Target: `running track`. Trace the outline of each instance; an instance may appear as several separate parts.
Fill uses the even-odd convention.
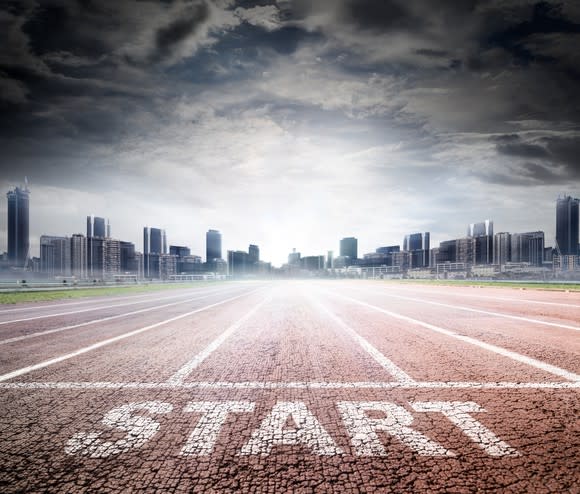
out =
[[[507,289],[442,287],[357,281],[235,282],[150,294],[10,306],[0,309],[0,492],[318,492],[580,492],[580,293]]]

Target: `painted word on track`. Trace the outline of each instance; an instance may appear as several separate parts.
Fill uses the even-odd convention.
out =
[[[340,401],[336,405],[345,429],[349,436],[352,454],[363,457],[386,456],[384,437],[389,436],[419,455],[441,457],[456,457],[455,453],[412,427],[414,420],[413,414],[404,406],[384,401]],[[67,454],[96,458],[105,458],[121,454],[141,447],[158,434],[161,428],[160,417],[175,411],[171,403],[159,401],[133,402],[113,408],[103,417],[100,431],[80,432],[73,435],[66,443],[65,450]],[[300,446],[309,454],[328,456],[346,454],[303,401],[278,401],[248,438],[237,454],[269,456],[276,446]],[[191,401],[183,408],[182,413],[195,415],[198,420],[180,448],[179,454],[183,457],[211,455],[224,425],[227,419],[238,414],[252,414],[255,409],[255,403],[248,401]],[[442,415],[488,455],[494,457],[517,456],[518,452],[475,418],[477,414],[485,412],[484,408],[474,402],[450,401],[419,401],[408,404],[414,413],[433,413]],[[105,430],[125,433],[124,437],[113,441],[104,439]]]

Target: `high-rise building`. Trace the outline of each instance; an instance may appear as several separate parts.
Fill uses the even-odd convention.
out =
[[[185,246],[180,246],[170,245],[169,249],[169,253],[170,255],[174,255],[181,258],[186,257],[191,255],[191,249]]]
[[[301,268],[305,270],[312,271],[318,271],[324,269],[324,255],[318,256],[305,256],[301,258],[300,263]]]
[[[40,238],[40,271],[44,273],[50,278],[58,276],[71,276],[71,243],[68,237],[42,235]]]
[[[299,265],[301,256],[301,252],[296,252],[296,248],[293,248],[293,252],[288,255],[288,264],[292,266],[293,265]]]
[[[511,234],[511,262],[523,262],[538,266],[543,265],[544,255],[544,232],[540,231],[535,232],[517,233]]]
[[[400,247],[399,245],[396,245],[392,246],[385,246],[377,248],[375,252],[378,254],[391,254],[395,252],[400,252]]]
[[[410,267],[417,268],[429,266],[430,235],[429,231],[424,233],[415,233],[404,236],[403,249],[404,252],[410,252],[409,261]]]
[[[94,279],[100,280],[104,279],[105,263],[105,237],[86,237],[87,255],[87,275]]]
[[[87,238],[93,237],[100,238],[110,237],[110,225],[105,222],[105,218],[93,216],[87,216],[87,230],[86,234]]]
[[[249,261],[254,264],[259,262],[260,258],[260,253],[258,245],[250,244],[248,253],[249,255]]]
[[[557,248],[561,255],[579,255],[579,208],[580,200],[568,196],[558,197],[556,209],[556,238]]]
[[[161,229],[157,228],[144,227],[143,234],[144,243],[143,254],[144,271],[143,272],[144,277],[149,278],[159,278],[160,272],[159,265],[159,257],[163,252],[166,247],[165,242],[166,242],[165,231]]]
[[[506,263],[511,261],[511,234],[506,232],[501,232],[494,235],[493,252],[493,264],[501,265],[505,265]]]
[[[489,220],[485,220],[484,222],[469,224],[467,230],[467,237],[488,236],[493,236],[493,221]]]
[[[358,256],[358,240],[353,237],[347,237],[340,240],[340,256],[348,257],[352,260],[356,260]]]
[[[29,191],[26,184],[23,188],[17,187],[7,193],[8,205],[8,260],[11,265],[24,268],[27,263],[29,255]]]
[[[135,246],[132,242],[120,241],[120,269],[121,273],[136,273],[139,271],[139,267],[137,263],[137,259],[135,250]]]
[[[326,268],[329,269],[333,269],[334,265],[333,258],[333,250],[332,252],[331,250],[327,252],[327,257]]]
[[[80,234],[75,234],[70,238],[71,246],[71,267],[72,275],[80,279],[86,279],[88,274],[87,269],[87,238]]]
[[[211,229],[206,232],[206,262],[210,263],[216,260],[222,258],[222,236],[220,232],[216,230]]]

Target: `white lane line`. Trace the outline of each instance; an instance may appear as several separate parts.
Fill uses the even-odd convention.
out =
[[[156,300],[156,296],[161,292],[168,293],[162,289],[161,291],[156,291],[148,292],[138,295],[134,295],[118,297],[119,296],[96,295],[85,298],[78,301],[61,303],[60,300],[56,299],[53,304],[41,305],[30,305],[26,306],[0,310],[0,316],[12,312],[41,310],[46,309],[57,309],[61,307],[87,304],[94,303],[106,303],[113,299],[116,301],[123,300],[151,299]],[[186,288],[174,289],[182,294],[185,290],[190,295],[202,290],[204,287],[197,287],[194,289]]]
[[[538,360],[503,348],[498,346],[486,343],[471,337],[465,336],[449,330],[406,316],[367,303],[353,298],[332,292],[328,292],[336,296],[360,305],[377,311],[385,314],[391,317],[417,325],[433,331],[465,342],[525,364],[572,381],[580,381],[580,375]]]
[[[418,302],[422,304],[429,304],[464,311],[489,315],[527,322],[535,324],[580,331],[580,327],[569,325],[545,321],[502,313],[460,306],[411,297],[382,293],[382,295],[393,298]],[[368,290],[357,288],[357,289],[366,293],[372,293]],[[376,292],[372,292],[373,294],[377,294]]]
[[[371,355],[375,361],[394,377],[398,382],[405,383],[411,383],[416,381],[406,373],[393,362],[384,355],[369,342],[335,314],[321,303],[317,301],[312,301],[313,305],[316,307],[335,323],[339,326],[364,349],[367,353]]]
[[[28,321],[62,316],[82,313],[113,308],[122,307],[150,302],[149,300],[141,300],[119,304],[108,305],[96,307],[92,307],[73,311],[42,315],[6,321],[1,321],[0,325],[4,325],[8,324]],[[157,298],[151,301],[158,301],[171,299],[183,298],[192,294],[182,294],[180,295],[175,295]]]
[[[90,325],[117,319],[133,315],[152,311],[176,305],[183,304],[202,299],[207,298],[218,293],[228,293],[232,290],[219,290],[210,292],[205,295],[184,300],[138,310],[121,314],[93,320],[81,323],[28,334],[10,338],[4,340],[0,340],[0,345],[12,343],[28,339],[47,335],[67,330],[74,329]]]
[[[265,304],[271,300],[271,297],[268,297],[255,306],[247,313],[236,322],[230,326],[214,340],[204,349],[183,366],[167,380],[168,383],[173,384],[181,384],[190,374],[196,368],[228,338],[245,322],[251,317]]]
[[[40,363],[29,366],[1,375],[0,376],[0,382],[8,380],[49,366],[78,356],[91,351],[116,342],[144,332],[170,323],[192,315],[224,304],[242,297],[248,295],[254,294],[259,289],[239,295],[235,296],[177,316],[165,320],[106,340],[94,344],[64,355],[50,359]]]
[[[497,389],[516,389],[549,390],[558,389],[573,390],[580,389],[580,382],[439,382],[414,382],[410,383],[392,382],[263,382],[256,381],[236,382],[221,382],[190,382],[173,384],[168,382],[22,382],[0,383],[0,389],[98,389],[163,389],[167,390],[200,389],[435,389],[451,390],[456,389]]]
[[[554,302],[542,301],[530,299],[521,299],[506,297],[497,297],[482,295],[459,293],[452,293],[448,295],[455,296],[479,299],[499,300],[504,301],[517,302],[533,304],[538,304],[556,306],[575,308],[580,308],[580,305],[574,304]],[[430,290],[412,289],[408,287],[397,287],[397,290],[401,290],[414,293],[422,293],[432,295],[442,295],[442,292],[438,292]],[[390,287],[379,287],[387,292]]]

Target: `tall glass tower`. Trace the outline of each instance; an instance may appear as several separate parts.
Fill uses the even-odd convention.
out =
[[[578,255],[579,233],[579,199],[575,199],[569,196],[559,197],[557,201],[556,212],[556,239],[561,255]]]
[[[25,267],[29,254],[29,191],[26,183],[23,188],[17,187],[7,193],[8,203],[8,260],[14,266],[21,267]]]

